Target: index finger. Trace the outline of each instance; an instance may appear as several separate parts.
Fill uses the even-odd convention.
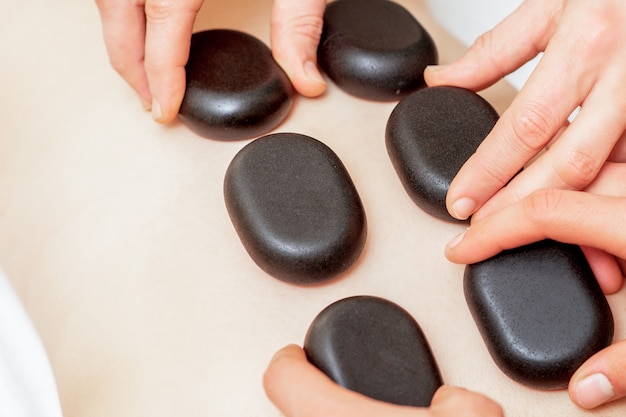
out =
[[[163,122],[170,122],[177,116],[184,94],[186,81],[185,76],[185,66],[188,60],[193,26],[197,14],[202,4],[202,0],[147,0],[145,7],[146,27],[145,67],[149,84],[153,99],[152,108],[153,117],[157,120]]]
[[[559,131],[569,116],[589,90],[592,82],[588,78],[574,74],[568,69],[571,65],[566,57],[572,56],[565,52],[554,55],[547,50],[527,83],[498,121],[488,136],[458,172],[449,189],[446,202],[449,211],[455,218],[466,219],[471,215],[508,182],[523,167],[544,148]],[[578,82],[563,80],[564,76]]]
[[[145,25],[144,5],[140,2],[135,5],[129,5],[128,2],[116,0],[97,0],[96,4],[100,12],[104,40],[111,65],[138,94],[145,108],[150,108],[152,98],[150,92],[144,67]]]
[[[544,54],[525,85],[476,152],[461,169],[450,186],[447,198],[447,207],[452,215],[461,219],[469,217],[507,183],[512,177],[544,148],[561,128],[574,109],[584,101],[597,83],[599,74],[604,74],[606,64],[598,55],[598,44],[602,38],[604,27],[598,30],[599,36],[590,40],[579,29],[581,24],[593,24],[598,18],[593,15],[583,18],[579,15],[568,14],[563,16],[545,49]],[[566,145],[569,154],[584,153],[592,145],[591,140],[579,134],[569,138]],[[537,183],[534,189],[548,187],[552,184]],[[606,43],[612,47],[612,39]],[[567,172],[573,171],[568,167]]]
[[[446,256],[453,262],[469,264],[481,261],[497,254],[503,250],[518,247],[548,238],[567,243],[587,246],[603,250],[621,258],[626,258],[626,238],[623,232],[623,226],[626,222],[626,198],[591,194],[587,192],[552,189],[544,189],[533,193],[516,203],[488,216],[475,221],[465,232],[451,241],[446,248]]]

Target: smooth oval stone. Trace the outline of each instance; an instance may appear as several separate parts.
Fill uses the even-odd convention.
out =
[[[445,202],[447,192],[452,181],[462,166],[473,153],[491,130],[498,119],[498,115],[494,108],[479,95],[471,91],[455,87],[442,86],[421,89],[401,100],[393,111],[388,121],[386,131],[386,145],[389,156],[399,178],[405,189],[414,202],[426,212],[437,218],[452,222],[459,222],[448,213]]]
[[[287,76],[273,59],[270,49],[262,42],[251,35],[237,31],[220,29],[195,33],[192,37],[189,59],[186,68],[186,90],[179,113],[181,120],[193,131],[202,136],[213,139],[228,140],[248,139],[267,133],[281,123],[287,115],[291,107],[294,94],[293,88]]]
[[[323,282],[340,274],[350,267],[360,255],[366,239],[366,219],[363,207],[355,186],[341,161],[333,151],[318,140],[303,135],[291,133],[280,133],[266,136],[252,141],[237,154],[227,169],[224,185],[225,202],[231,219],[244,246],[252,258],[261,268],[274,277],[295,284],[313,284]]]
[[[566,387],[575,370],[591,356],[611,343],[614,331],[613,317],[608,304],[580,248],[576,246],[547,240],[515,249],[505,251],[488,260],[467,266],[464,277],[464,289],[467,302],[479,330],[492,357],[501,370],[511,378],[523,384],[540,389],[557,389]]]
[[[433,39],[415,18],[403,7],[393,2],[385,0],[337,0],[328,4],[324,16],[324,24],[318,51],[318,63],[335,84],[348,93],[366,99],[384,101],[397,100],[409,93],[424,86],[423,72],[427,65],[438,64],[438,54]]]
[[[427,341],[420,327],[410,314],[399,306],[385,299],[369,296],[355,296],[338,301],[325,308],[312,322],[305,337],[304,348],[309,361],[341,386],[378,400],[396,404],[420,407],[428,407],[435,392],[442,384],[440,373]]]

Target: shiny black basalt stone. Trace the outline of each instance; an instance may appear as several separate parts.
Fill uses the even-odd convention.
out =
[[[178,116],[191,130],[204,137],[223,140],[236,140],[253,138],[268,132],[280,124],[288,114],[293,100],[294,90],[287,76],[273,59],[270,49],[262,42],[251,35],[237,31],[217,29],[195,33],[192,37],[189,59],[186,68],[186,90]]]
[[[341,386],[378,400],[395,404],[422,407],[429,406],[435,392],[442,384],[440,373],[427,341],[420,327],[410,314],[399,306],[385,299],[369,296],[355,296],[338,301],[325,308],[312,322],[305,337],[304,348],[309,361]]]
[[[498,113],[487,101],[474,92],[457,87],[441,86],[420,89],[400,101],[393,111],[388,121],[386,131],[386,145],[389,156],[397,174],[406,191],[415,203],[426,212],[435,217],[446,221],[457,222],[447,211],[445,200],[450,184],[462,166],[476,150],[498,120]]]
[[[359,195],[344,165],[331,149],[316,139],[293,133],[282,133],[261,137],[246,145],[233,159],[226,172],[224,184],[225,203],[232,222],[245,248],[253,260],[264,270],[272,276],[291,283],[304,285],[320,283],[335,277],[350,267],[359,257],[366,239],[366,217]]]
[[[608,346],[612,341],[614,330],[613,318],[608,304],[582,252],[579,247],[547,240],[515,249],[505,251],[488,260],[467,266],[464,277],[464,289],[467,302],[479,330],[494,361],[506,375],[523,384],[540,389],[556,389],[565,388],[574,371],[595,353]]]
[[[424,86],[423,72],[427,65],[438,64],[438,54],[433,39],[415,18],[403,7],[391,1],[385,0],[338,0],[328,3],[324,16],[324,24],[318,51],[318,64],[335,84],[348,93],[361,98],[382,101],[398,100],[407,94]]]

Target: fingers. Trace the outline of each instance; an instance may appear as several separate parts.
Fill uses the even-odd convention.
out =
[[[530,0],[525,2],[515,11],[493,29],[480,36],[462,58],[452,64],[443,66],[431,66],[426,69],[424,76],[428,85],[453,85],[474,90],[480,90],[494,83],[515,70],[544,50],[552,33],[553,20],[559,14],[560,10],[556,8],[546,10],[546,2],[541,0]],[[560,2],[551,2],[555,4]]]
[[[317,50],[323,27],[323,15],[326,4],[326,0],[275,0],[272,12],[271,29],[271,44],[274,57],[288,75],[297,91],[302,95],[312,97],[322,94],[325,90],[326,84],[317,67]]]
[[[461,169],[449,188],[447,202],[450,213],[458,218],[466,218],[493,196],[501,188],[525,165],[543,149],[560,130],[570,113],[591,90],[594,79],[591,74],[573,73],[571,60],[580,55],[570,45],[555,55],[548,49],[526,85],[497,123],[476,152]],[[616,139],[611,141],[612,136],[602,136],[602,141],[595,140],[599,123],[594,124],[596,131],[589,136],[591,122],[605,106],[596,109],[590,104],[585,118],[582,111],[573,123],[566,130],[549,151],[554,157],[544,159],[542,164],[534,164],[511,182],[503,197],[498,200],[498,209],[536,189],[566,184],[571,188],[580,188],[591,181],[610,152]],[[612,121],[601,125],[609,130],[614,125],[616,119],[612,111],[610,115],[599,117]],[[594,73],[593,69],[586,69],[590,73]]]
[[[584,105],[576,119],[568,126],[550,148],[515,178],[493,198],[481,208],[480,216],[488,214],[509,204],[539,188],[583,189],[594,180],[609,157],[626,128],[626,121],[623,116],[626,111],[626,99],[614,93],[616,88],[626,88],[626,84],[620,75],[619,79],[606,78],[596,83],[593,89],[586,98]],[[615,154],[612,159],[619,160],[619,155]]]
[[[612,255],[602,250],[586,246],[582,246],[581,248],[604,294],[613,294],[617,292],[621,289],[623,282],[623,274],[620,265],[619,260]]]
[[[271,401],[288,417],[348,417],[352,416],[367,417],[390,416],[388,417],[405,416],[422,417],[422,413],[408,414],[407,408],[379,402],[343,388],[336,384],[320,371],[308,362],[304,351],[296,345],[291,345],[284,348],[275,355],[265,373],[263,382],[266,393]]]
[[[554,187],[569,189],[582,189],[594,178],[624,130],[623,114],[626,110],[626,104],[621,95],[614,93],[626,88],[623,72],[626,67],[626,61],[618,51],[623,35],[614,28],[620,26],[615,18],[586,2],[584,12],[574,8],[549,10],[550,1],[547,5],[547,16],[535,16],[550,27],[555,25],[554,34],[548,29],[539,29],[540,36],[532,39],[549,38],[545,53],[527,83],[478,149],[457,174],[448,191],[447,206],[450,213],[460,219],[467,218],[494,196],[516,173],[545,148],[559,131],[569,115],[582,102],[583,109],[573,123],[554,144],[550,151],[512,181],[502,195],[492,202],[491,212],[523,197],[536,189]],[[477,76],[476,86],[496,76],[500,64],[486,64],[486,76],[480,76],[480,63],[499,60],[494,52],[501,48],[499,41],[494,40],[495,46],[477,47],[468,59],[475,66],[466,73]],[[523,5],[510,19],[520,16],[521,28],[533,24]],[[529,7],[539,5],[537,0],[524,3]],[[473,54],[485,54],[488,58],[471,58]],[[461,77],[448,82],[463,85]],[[580,31],[580,27],[593,27],[591,32]],[[626,13],[626,8],[613,4],[614,8],[620,8],[622,13]],[[525,53],[521,50],[515,52],[522,58]],[[535,40],[535,47],[543,45]],[[605,9],[611,9],[605,1]],[[471,68],[469,64],[459,65]],[[506,29],[513,34],[514,29]]]
[[[129,6],[127,1],[120,0],[98,0],[97,3],[100,13],[104,38],[111,65],[138,94],[145,109],[150,109],[152,99],[144,67],[145,22],[144,7],[142,2]]]
[[[496,403],[484,396],[460,388],[442,387],[436,392],[430,409],[400,406],[377,401],[340,387],[307,361],[304,351],[296,345],[291,345],[284,348],[275,355],[266,371],[263,381],[265,390],[269,398],[282,412],[287,417],[448,417],[503,417],[502,410]]]
[[[577,244],[597,248],[621,258],[626,258],[626,237],[623,233],[625,223],[626,198],[593,195],[587,192],[579,192],[554,189],[543,189],[535,192],[518,202],[491,215],[473,222],[466,232],[454,238],[447,246],[445,251],[447,258],[454,262],[469,264],[483,260],[495,255],[505,249],[510,249],[544,239],[549,238],[563,242]]]
[[[606,162],[594,180],[585,190],[586,191],[595,194],[618,197],[626,197],[626,182],[624,182],[624,178],[626,178],[626,163]]]
[[[177,115],[184,95],[186,81],[185,76],[185,66],[188,58],[194,20],[202,4],[202,0],[147,0],[145,5],[146,27],[145,52],[145,67],[148,81],[152,95],[152,114],[155,120],[162,122],[172,121]]]
[[[626,396],[626,340],[612,345],[593,356],[582,365],[571,378],[569,386],[569,391],[572,401],[582,408],[589,409],[595,408],[606,403]]]
[[[443,386],[438,389],[433,398],[430,409],[432,417],[438,416],[447,417],[445,416],[456,417],[503,417],[504,415],[502,408],[492,400],[487,397],[477,393],[472,392],[462,388],[446,386]]]

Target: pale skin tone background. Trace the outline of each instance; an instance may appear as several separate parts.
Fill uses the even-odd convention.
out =
[[[2,50],[8,64],[1,69],[6,93],[1,102],[7,121],[0,130],[0,227],[0,259],[34,321],[50,355],[66,415],[278,415],[261,389],[261,377],[270,357],[281,345],[301,341],[311,318],[331,301],[360,292],[387,297],[407,308],[421,324],[429,338],[447,383],[483,393],[503,406],[507,416],[525,416],[530,409],[541,415],[593,416],[573,405],[565,392],[545,393],[524,388],[502,376],[489,358],[464,305],[461,288],[462,266],[449,263],[442,254],[446,242],[462,228],[430,219],[409,201],[391,168],[380,136],[393,103],[371,103],[348,97],[331,85],[320,99],[300,99],[281,131],[297,131],[325,140],[344,160],[365,203],[369,224],[368,244],[360,261],[341,279],[331,285],[305,289],[291,287],[267,277],[250,262],[233,232],[221,200],[221,182],[226,165],[244,143],[220,143],[197,138],[178,123],[165,127],[149,123],[107,66],[94,6],[71,0],[59,7],[38,2],[5,4]],[[182,63],[191,30],[223,26],[247,30],[269,43],[269,27],[271,3],[240,0],[224,6],[177,3],[184,11],[160,9],[161,3],[134,6],[123,28],[135,28],[141,49],[130,48],[134,61],[111,59],[118,69],[130,68],[142,101],[148,106],[156,96],[160,105],[152,113],[164,122],[172,119],[179,102]],[[622,202],[618,173],[605,164],[595,184],[587,191],[615,195],[611,200],[588,193],[564,193],[561,199],[522,198],[505,210],[484,211],[459,244],[445,252],[453,261],[466,262],[472,257],[486,257],[497,248],[548,235],[558,238],[563,228],[547,229],[546,224],[578,225],[577,233],[561,238],[596,247],[623,259],[623,243],[613,239],[624,219],[599,215],[583,225],[567,204],[560,210],[533,213],[524,208],[534,201],[586,203],[579,211],[603,213]],[[264,380],[271,399],[289,415],[320,412],[303,398],[302,392],[325,392],[327,415],[347,415],[345,407],[365,407],[368,401],[330,384],[305,363],[298,348],[288,347],[271,366]],[[431,410],[401,409],[380,404],[366,407],[388,415],[444,415],[455,412],[460,400],[470,414],[475,406],[484,415],[499,415],[500,409],[484,397],[445,388],[438,396]],[[421,19],[435,37],[445,64],[453,61],[464,51],[428,18],[420,2],[400,2]],[[604,373],[613,383],[616,396],[622,394],[618,343],[598,359],[592,359],[581,372]],[[509,224],[512,210],[521,210],[531,227],[504,235],[492,232],[489,225]],[[502,113],[509,106],[514,92],[502,84],[484,93]],[[623,291],[609,297],[617,322],[616,340],[623,339]],[[472,61],[428,76],[431,83],[441,82],[449,70],[460,82]],[[312,96],[323,90],[316,73],[306,65],[315,80],[298,90]],[[601,416],[624,415],[622,401],[599,409]],[[603,285],[607,293],[618,290],[621,273],[608,276]],[[483,232],[489,235],[495,246],[469,250]],[[106,4],[100,3],[107,45],[117,44],[106,25]],[[282,62],[295,83],[307,73]],[[315,20],[294,19],[310,35],[315,32]],[[179,57],[159,57],[159,51],[179,51]],[[133,43],[119,36],[117,45],[128,49]],[[177,62],[172,72],[160,67],[164,63]],[[143,38],[144,12],[150,16]],[[29,46],[16,46],[11,39],[20,39]],[[611,155],[619,163],[619,146]],[[298,62],[311,61],[306,52]],[[600,224],[608,234],[595,232]],[[560,140],[549,151],[558,152]],[[167,41],[180,47],[167,49]]]

